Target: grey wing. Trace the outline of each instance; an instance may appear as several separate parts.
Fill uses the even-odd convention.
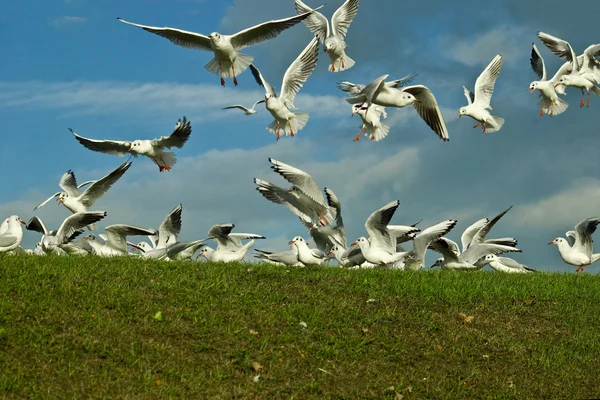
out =
[[[600,62],[597,58],[600,54],[600,44],[595,44],[588,46],[584,51],[583,56],[583,63],[580,64],[581,70],[592,71],[596,72],[596,71],[600,66]]]
[[[572,70],[572,64],[569,62],[565,62],[557,71],[550,81],[556,84],[560,79],[563,75],[571,74]],[[565,94],[565,86],[561,84],[559,84],[559,85],[555,87],[556,92],[560,94]],[[581,55],[581,62],[583,62],[583,58]]]
[[[158,139],[152,140],[152,144],[161,148],[169,148],[169,149],[173,147],[182,148],[189,138],[192,130],[190,122],[185,116],[181,119],[179,119],[175,126],[174,130],[171,135],[167,136],[163,136]]]
[[[233,106],[228,106],[223,108],[223,110],[232,109],[240,109],[246,112],[250,111],[249,110],[248,108],[242,105],[231,105]]]
[[[362,84],[355,84],[348,81],[342,81],[337,83],[337,85],[339,89],[347,93],[351,96],[357,96],[361,94],[362,93],[366,86]]]
[[[593,218],[588,218],[582,221],[575,226],[575,242],[574,247],[584,248],[587,254],[591,256],[593,244],[592,235],[596,230],[599,223],[600,225],[600,218],[596,217],[591,217]]]
[[[218,245],[223,247],[227,247],[231,241],[228,237],[232,230],[236,226],[233,224],[217,224],[212,227],[208,232],[208,236],[216,241]]]
[[[492,244],[496,244],[503,245],[511,247],[516,247],[518,244],[518,240],[514,238],[496,238],[494,239],[487,239],[483,242],[485,243]]]
[[[365,228],[370,236],[371,243],[371,247],[393,251],[395,248],[396,242],[392,239],[387,227],[399,205],[399,201],[395,200],[385,205],[371,214],[365,223]]]
[[[201,34],[169,27],[159,27],[147,26],[126,21],[120,18],[116,18],[120,21],[127,24],[138,27],[167,39],[176,45],[191,49],[197,49],[201,50],[212,51],[211,41],[208,37]]]
[[[535,44],[532,44],[532,51],[530,59],[531,66],[533,70],[538,76],[543,82],[547,79],[547,75],[544,61]]]
[[[105,227],[106,237],[106,241],[111,247],[116,248],[127,252],[127,245],[126,236],[145,236],[152,235],[156,234],[156,230],[140,227],[122,224],[116,224]]]
[[[463,86],[463,91],[469,105],[473,104],[475,100],[475,96],[473,92],[472,92],[465,86]]]
[[[0,247],[7,247],[12,246],[18,243],[18,237],[11,235],[0,235]]]
[[[487,236],[496,223],[509,211],[513,208],[512,204],[511,206],[499,214],[487,223],[474,235],[470,245],[478,244],[482,244],[486,240]]]
[[[538,32],[538,37],[544,44],[547,48],[551,50],[554,54],[567,61],[571,62],[575,61],[576,69],[577,70],[580,68],[577,64],[577,58],[571,46],[568,42],[543,32]]]
[[[314,248],[309,250],[311,250],[311,252],[312,256],[318,259],[322,259],[326,257],[326,256],[322,250]]]
[[[204,245],[205,238],[204,239],[191,242],[178,242],[168,247],[167,252],[167,256],[170,258],[184,251],[195,247],[194,252]]]
[[[453,229],[457,222],[457,220],[446,220],[425,229],[416,235],[413,241],[414,258],[417,260],[423,260],[427,249],[430,244],[444,236]]]
[[[257,44],[277,37],[280,33],[302,21],[311,15],[313,11],[311,11],[291,17],[283,19],[269,21],[243,30],[231,36],[230,39],[233,48],[237,51],[249,46]],[[315,11],[321,8],[319,6]]]
[[[119,156],[123,156],[128,153],[131,146],[131,142],[124,141],[104,140],[96,140],[83,137],[79,135],[73,130],[70,127],[69,130],[82,145],[90,150],[107,154],[115,155]]]
[[[387,82],[386,85],[389,87],[396,88],[398,89],[406,86],[413,81],[418,74],[416,73],[411,73],[399,79]]]
[[[279,161],[269,158],[269,162],[272,164],[271,168],[299,189],[314,201],[324,206],[327,206],[324,197],[315,180],[307,173],[297,168]]]
[[[337,36],[341,38],[345,37],[348,29],[356,15],[358,11],[359,0],[346,0],[334,13],[332,17],[332,32]]]
[[[509,252],[521,252],[521,250],[514,247],[493,244],[483,243],[481,244],[475,244],[471,245],[468,249],[459,256],[459,260],[472,264],[476,262],[483,257],[489,254],[495,254],[493,255],[501,254]]]
[[[59,182],[59,186],[70,196],[76,197],[81,193],[78,187],[77,181],[74,173],[72,170],[68,170],[61,178]]]
[[[411,94],[419,101],[413,104],[417,112],[430,128],[444,141],[449,141],[449,137],[446,125],[443,116],[436,99],[432,92],[426,87],[422,85],[404,87],[402,90]]]
[[[329,207],[335,210],[336,225],[339,229],[344,227],[343,219],[341,213],[341,203],[335,192],[329,188],[324,188],[327,203]]]
[[[444,238],[445,237],[441,237],[433,242],[428,246],[433,250],[443,255],[445,262],[459,262],[457,254],[453,251],[453,247],[448,239]]]
[[[91,185],[81,194],[80,199],[81,203],[87,207],[91,207],[97,200],[104,196],[107,192],[124,174],[128,170],[132,163],[130,161],[126,161],[106,176],[100,179]]]
[[[477,221],[471,225],[467,228],[465,230],[461,236],[462,251],[464,251],[470,246],[472,241],[475,234],[489,222],[489,218],[484,218]]]
[[[45,200],[41,203],[36,206],[33,210],[34,211],[43,206],[53,199],[59,196],[62,192],[57,192],[50,197]]]
[[[294,101],[297,94],[300,89],[314,70],[317,64],[319,48],[319,43],[317,38],[313,38],[299,55],[292,63],[286,71],[283,78],[280,94],[280,98],[287,108],[294,109]]]
[[[254,64],[250,64],[250,69],[258,85],[264,87],[267,94],[269,94],[274,97],[277,97],[277,94],[273,86],[266,81],[260,72],[260,71]]]
[[[293,213],[301,219],[312,220],[312,218],[307,214],[308,210],[305,209],[301,203],[297,201],[296,197],[291,195],[284,189],[265,181],[255,178],[254,182],[259,186],[255,189],[260,192],[263,197],[276,204],[284,205],[286,207]]]
[[[76,213],[66,218],[63,222],[55,235],[58,243],[67,243],[69,239],[73,240],[72,235],[77,232],[81,232],[81,229],[87,226],[95,223],[103,219],[108,214],[103,211],[92,211],[88,212]]]
[[[385,80],[389,77],[389,73],[376,79],[364,87],[362,94],[364,94],[368,107],[372,104],[373,100],[378,93],[385,84]]]
[[[518,269],[522,269],[526,267],[522,264],[510,258],[506,257],[498,257],[498,261],[502,263],[504,265],[510,268]]]
[[[34,215],[28,222],[25,227],[28,230],[38,232],[44,235],[48,235],[50,233],[49,232],[46,227],[42,220],[38,217]]]
[[[159,248],[166,248],[169,243],[175,242],[178,238],[181,229],[182,221],[181,223],[182,205],[180,204],[172,209],[169,213],[165,218],[159,227],[158,231],[159,235],[159,240],[156,247]]]
[[[303,22],[308,28],[318,39],[322,43],[330,36],[330,32],[329,25],[327,18],[322,14],[318,12],[314,12],[306,18]],[[295,8],[298,15],[313,11],[312,9],[305,4],[300,0],[295,0]]]

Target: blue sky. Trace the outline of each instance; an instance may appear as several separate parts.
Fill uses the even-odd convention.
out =
[[[269,169],[268,156],[301,168],[312,174],[321,187],[331,187],[342,200],[350,238],[364,235],[364,221],[372,211],[397,198],[401,204],[393,221],[399,224],[424,219],[423,226],[454,217],[460,222],[449,237],[457,241],[463,229],[481,217],[491,217],[511,204],[515,207],[494,229],[492,236],[516,236],[524,253],[514,257],[534,268],[571,271],[547,243],[587,217],[599,214],[600,187],[596,120],[600,99],[594,96],[591,109],[579,109],[577,90],[568,90],[569,110],[556,118],[538,117],[537,98],[526,91],[535,76],[529,65],[531,43],[536,42],[552,73],[561,63],[536,40],[538,29],[569,40],[579,53],[594,40],[595,20],[600,4],[588,1],[588,15],[576,16],[574,10],[560,8],[559,1],[549,1],[543,10],[526,1],[490,1],[483,10],[476,1],[401,3],[394,0],[364,1],[347,37],[349,55],[358,63],[351,71],[329,74],[325,55],[297,97],[296,106],[312,115],[306,128],[295,137],[278,141],[264,129],[273,120],[263,107],[252,117],[220,109],[228,104],[251,104],[265,94],[247,71],[240,76],[238,88],[228,80],[225,88],[203,67],[212,57],[210,53],[183,49],[158,36],[118,22],[116,16],[146,25],[169,26],[208,34],[214,30],[230,34],[262,21],[294,15],[293,1],[249,0],[227,1],[179,0],[127,1],[58,0],[45,2],[2,2],[0,25],[0,118],[5,140],[0,152],[4,189],[0,194],[0,215],[16,214],[30,219],[33,207],[58,189],[57,182],[64,171],[73,169],[80,181],[101,177],[120,164],[121,158],[87,151],[69,135],[68,126],[87,137],[123,139],[151,138],[170,133],[177,119],[185,115],[192,121],[193,135],[185,147],[176,151],[180,161],[170,173],[160,174],[148,159],[136,159],[132,168],[96,207],[109,213],[103,224],[125,223],[157,227],[165,214],[179,202],[184,203],[182,240],[200,239],[213,224],[233,222],[239,231],[260,233],[270,238],[256,247],[283,250],[291,236],[309,234],[288,210],[265,201],[254,189],[254,176],[285,187],[284,181]],[[439,140],[411,109],[389,110],[390,136],[381,142],[352,142],[361,122],[351,115],[335,82],[343,79],[364,84],[387,72],[394,78],[417,72],[416,82],[430,87],[444,111],[451,139],[447,144]],[[503,54],[504,62],[492,102],[495,114],[507,119],[502,131],[482,136],[471,120],[457,119],[458,109],[465,104],[461,85],[472,87],[477,76],[497,52]],[[269,82],[279,89],[284,71],[312,37],[304,25],[297,25],[270,42],[246,49]],[[69,211],[52,203],[35,212],[52,228],[59,224]],[[329,1],[322,11],[329,17],[342,1]],[[31,246],[39,237],[27,231],[24,244]]]

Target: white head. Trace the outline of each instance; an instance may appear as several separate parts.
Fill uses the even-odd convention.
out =
[[[492,254],[489,254],[485,256],[484,259],[486,261],[489,263],[490,262],[498,261],[498,257],[497,256]]]
[[[362,104],[353,104],[352,107],[352,116],[356,115],[354,114],[364,115],[366,111],[367,110],[362,108]]]
[[[534,81],[530,83],[529,90],[532,95],[537,88],[538,90],[539,81]]]
[[[361,250],[369,248],[370,244],[367,238],[363,237],[361,237],[351,244],[351,246],[358,245],[361,249]]]
[[[325,52],[329,53],[336,50],[337,46],[337,44],[335,40],[333,40],[327,39],[324,44],[325,46]]]
[[[465,115],[467,115],[467,107],[465,106],[466,107],[461,107],[459,110],[459,118]]]
[[[299,246],[308,246],[306,242],[303,237],[297,236],[292,239],[292,240],[288,242],[290,246],[294,245],[292,246],[299,248]]]
[[[418,103],[419,101],[415,96],[410,93],[406,92],[402,92],[401,97],[402,101],[408,104],[414,103]]]
[[[220,33],[216,32],[212,32],[208,37],[211,41],[216,42],[217,42],[221,41],[223,37]]]
[[[210,254],[215,250],[207,246],[204,246],[200,251],[197,256],[196,258],[198,259],[199,258],[204,257],[207,259],[208,259]]]
[[[57,200],[57,204],[63,204],[68,197],[69,197],[67,193],[63,192],[61,192],[58,197]]]
[[[566,240],[567,239],[561,238],[563,237],[559,237],[557,238],[547,244],[551,245],[555,244],[560,247],[568,244]]]
[[[145,252],[152,250],[151,246],[147,243],[147,242],[143,241],[139,243],[134,248],[132,245],[132,250],[133,252],[141,250]]]
[[[569,85],[571,81],[571,79],[569,75],[562,75],[559,80],[558,83],[555,84],[555,88],[562,84],[563,85]]]
[[[438,258],[435,262],[435,263],[430,266],[430,268],[435,268],[441,266],[444,260],[443,256],[442,258]]]
[[[128,151],[134,153],[142,153],[146,152],[149,148],[149,146],[150,146],[148,141],[146,141],[136,140],[132,142]]]
[[[20,228],[22,231],[22,225],[26,225],[26,224],[19,216],[15,215],[14,215],[10,217],[9,218],[8,226],[10,230],[11,229]]]

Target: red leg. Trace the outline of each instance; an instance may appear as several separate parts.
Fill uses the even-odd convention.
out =
[[[554,115],[554,109],[555,103],[553,102],[550,107],[550,116],[553,117]]]
[[[344,62],[344,58],[342,57],[341,61],[342,69],[346,68],[345,67]]]
[[[233,63],[232,65],[233,81],[235,86],[239,85],[238,84],[235,73],[234,67]]]
[[[169,171],[173,168],[167,164],[162,158],[162,157],[160,158],[164,165],[163,168],[163,170],[165,170]]]
[[[475,125],[472,127],[475,128],[482,126],[483,125],[479,123]]]
[[[280,138],[280,125],[279,121],[277,127],[276,140],[278,141]]]
[[[375,129],[373,126],[372,130],[371,139],[372,141],[375,140]]]
[[[586,102],[586,105],[589,109],[590,105],[590,97],[591,93],[588,89],[588,94]]]
[[[220,62],[219,63],[219,69],[220,81],[222,86],[225,86],[225,81],[222,76],[222,66]]]
[[[365,133],[364,132],[364,125],[363,127],[356,137],[355,136],[354,141],[359,141],[361,134]]]
[[[295,132],[294,134],[293,129],[291,125],[291,121],[288,120],[288,125],[290,129],[290,133],[293,138],[295,136]]]
[[[487,123],[483,123],[482,125],[483,129],[482,128],[482,133],[486,133],[487,127]]]
[[[335,72],[335,62],[333,61],[331,65],[332,72]]]
[[[587,265],[582,265],[578,267],[576,271],[576,273],[580,273],[583,272],[583,271]]]
[[[580,106],[581,108],[584,107],[584,98],[585,94],[583,90],[581,91],[582,95],[580,101]]]

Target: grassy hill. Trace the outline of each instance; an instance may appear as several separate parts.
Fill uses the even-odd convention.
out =
[[[401,272],[385,270],[348,271],[335,268],[284,268],[255,264],[163,263],[130,258],[120,259],[0,256],[0,398],[182,398],[407,399],[487,398],[492,399],[567,399],[600,397],[600,276],[554,274],[508,275],[493,272],[459,273],[448,271]]]

